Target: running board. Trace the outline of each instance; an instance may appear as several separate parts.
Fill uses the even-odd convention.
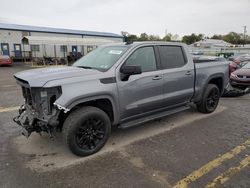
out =
[[[142,124],[147,122],[150,121],[160,118],[170,115],[186,110],[190,109],[190,107],[188,106],[180,106],[182,107],[174,108],[174,109],[161,112],[157,113],[144,117],[133,120],[123,123],[118,126],[118,128],[124,129],[134,126]]]

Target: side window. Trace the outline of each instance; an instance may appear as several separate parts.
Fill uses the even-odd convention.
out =
[[[125,64],[128,65],[137,65],[141,66],[142,72],[144,72],[153,71],[157,69],[156,67],[156,63],[154,51],[153,47],[143,47],[138,49],[127,59]]]
[[[164,69],[178,68],[184,66],[186,64],[183,52],[181,47],[179,46],[159,46],[159,50],[160,54],[161,63]]]

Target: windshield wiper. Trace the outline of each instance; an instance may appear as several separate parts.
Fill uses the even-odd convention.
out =
[[[94,69],[92,67],[86,66],[78,66],[76,67],[87,69]]]

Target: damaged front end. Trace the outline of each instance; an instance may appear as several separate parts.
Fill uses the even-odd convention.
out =
[[[25,104],[20,107],[19,111],[19,115],[12,120],[23,128],[23,135],[29,137],[32,132],[38,132],[36,133],[47,132],[51,137],[59,125],[59,115],[61,111],[62,107],[55,104],[55,101],[62,95],[62,91],[60,86],[56,87],[44,88],[31,87],[27,81],[19,79],[20,78],[15,77],[19,85],[21,85],[22,89],[23,96],[25,100]],[[64,112],[68,110],[64,109]]]

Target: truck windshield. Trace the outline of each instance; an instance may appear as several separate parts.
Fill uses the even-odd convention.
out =
[[[99,47],[77,61],[71,66],[89,69],[96,69],[101,71],[105,71],[107,70],[114,65],[121,56],[125,53],[128,48],[129,47],[123,46],[111,46],[107,47],[103,46],[105,47]]]

